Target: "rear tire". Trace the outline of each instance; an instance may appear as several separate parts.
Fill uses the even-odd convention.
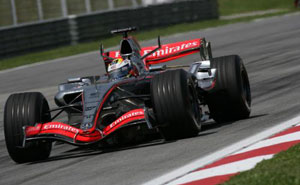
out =
[[[237,55],[233,55],[229,56],[225,56],[214,58],[211,62],[211,67],[217,69],[217,74],[215,87],[211,90],[209,92],[206,98],[207,103],[210,111],[211,116],[215,121],[220,123],[225,122],[248,118],[250,114],[251,110],[251,93],[248,75],[241,58]]]
[[[170,140],[182,138],[189,137],[197,136],[201,128],[201,124],[200,122],[201,118],[199,105],[195,88],[194,83],[191,76],[188,75],[188,73],[181,69],[181,70],[166,71],[166,72],[157,75],[152,79],[151,84],[151,95],[153,107],[156,118],[157,123],[161,126],[160,129],[162,133],[166,140]]]
[[[48,158],[50,154],[52,146],[52,143],[48,141],[34,141],[26,143],[25,148],[22,148],[24,137],[23,126],[33,126],[37,123],[43,123],[47,122],[51,120],[51,116],[49,112],[49,108],[48,103],[42,94],[37,92],[32,92],[30,93],[26,93],[14,94],[10,95],[6,103],[4,113],[4,128],[6,144],[8,152],[10,156],[15,162],[20,163],[41,160]]]

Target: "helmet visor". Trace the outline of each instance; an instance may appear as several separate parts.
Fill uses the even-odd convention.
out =
[[[118,69],[116,69],[114,70],[109,73],[110,78],[115,79],[123,78],[124,77],[128,75],[130,71],[129,66],[130,65],[127,65],[122,67]]]

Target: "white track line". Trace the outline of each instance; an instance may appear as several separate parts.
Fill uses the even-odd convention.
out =
[[[270,154],[266,155],[251,157],[252,158],[246,158],[242,160],[238,160],[234,162],[231,162],[224,164],[193,172],[190,173],[180,178],[170,182],[168,185],[174,185],[190,183],[194,181],[197,181],[212,177],[234,174],[248,170],[249,170],[255,167],[255,165],[263,160],[272,158],[275,153],[274,154]],[[300,139],[300,131],[296,131],[293,133],[291,133],[284,135],[272,138],[269,138],[256,143],[246,148],[245,149],[232,154],[231,156],[254,150],[259,149],[266,147],[284,143],[292,141],[299,141]]]
[[[299,115],[295,117],[270,128],[255,135],[249,137],[241,141],[240,141],[213,153],[209,154],[205,157],[199,158],[186,165],[172,171],[154,179],[143,184],[146,185],[151,185],[155,184],[156,185],[169,183],[169,182],[185,175],[192,171],[202,167],[215,161],[229,155],[257,142],[269,137],[292,126],[299,124],[300,120],[300,115]]]
[[[261,148],[283,143],[298,140],[300,140],[300,131],[293,133],[277,137],[265,140],[262,141],[254,145],[248,147],[233,154],[238,154],[253,150]]]
[[[254,168],[256,164],[262,161],[263,160],[271,159],[272,158],[274,154],[270,154],[272,155],[267,155],[255,157],[240,161],[234,162],[211,168],[191,173],[181,178],[171,182],[167,184],[170,185],[175,185],[182,184],[190,182],[207,178],[211,177],[224,175],[236,173],[248,170]]]

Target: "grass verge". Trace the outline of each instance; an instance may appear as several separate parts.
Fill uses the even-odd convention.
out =
[[[286,151],[281,152],[271,159],[263,161],[260,163],[253,169],[249,171],[243,172],[233,177],[227,182],[221,185],[240,185],[244,184],[251,185],[300,185],[300,144],[297,145],[292,147]]]
[[[91,51],[95,51],[99,46],[100,41],[94,41],[96,42],[83,43],[73,46],[67,46],[49,50],[47,51],[37,52],[11,58],[4,59],[0,60],[0,70],[2,70],[20,66],[53,59],[84,53]],[[245,22],[253,20],[259,18],[263,18],[277,15],[281,15],[292,12],[295,10],[284,10],[277,13],[273,13],[259,16],[255,16],[239,18],[230,20],[211,20],[191,23],[181,24],[176,25],[163,28],[156,29],[149,31],[144,31],[134,34],[137,39],[141,41],[154,38],[158,36],[158,35],[163,36],[179,33],[202,29],[211,27],[215,27],[239,22]],[[120,37],[118,36],[113,37],[101,40],[105,47],[109,47],[114,46],[119,44]]]
[[[266,10],[271,9],[291,9],[295,8],[293,6],[294,0],[218,0],[220,15],[228,15],[242,13],[254,11]]]

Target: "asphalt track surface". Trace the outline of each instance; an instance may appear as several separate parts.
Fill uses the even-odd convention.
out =
[[[212,122],[204,128],[203,132],[200,132],[198,137],[190,138],[167,143],[160,141],[130,148],[111,151],[96,150],[98,151],[83,150],[67,145],[55,145],[49,160],[40,162],[17,165],[10,159],[6,151],[3,130],[3,113],[4,103],[9,93],[24,91],[40,91],[44,93],[52,106],[57,84],[69,77],[100,74],[104,72],[103,64],[99,63],[97,52],[67,58],[10,71],[0,72],[0,152],[0,185],[31,184],[70,184],[74,185],[87,184],[141,184],[197,159],[264,130],[300,114],[300,14],[269,18],[247,23],[242,23],[170,36],[162,38],[162,42],[165,43],[203,37],[212,42],[214,56],[238,54],[243,58],[248,71],[251,85],[253,102],[251,118],[235,122],[219,125]],[[197,60],[198,55],[194,55],[173,63],[191,63]],[[142,43],[143,46],[154,44],[155,40]]]

